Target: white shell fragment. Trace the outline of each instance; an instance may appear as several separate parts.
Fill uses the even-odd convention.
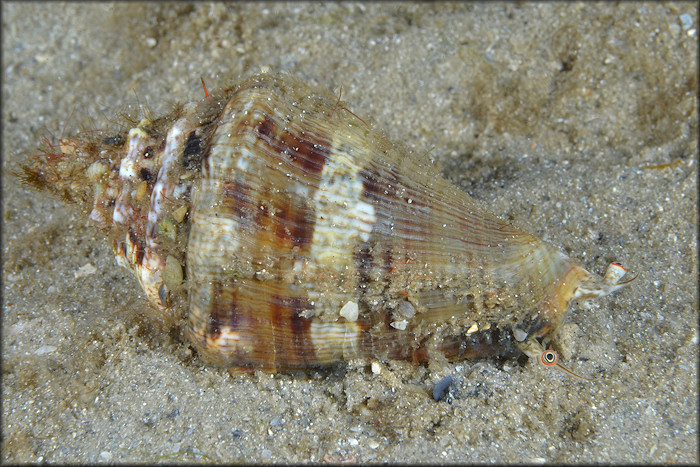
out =
[[[405,330],[408,324],[408,320],[398,320],[390,323],[391,326],[396,329],[401,330]]]
[[[514,330],[513,328],[513,336],[517,342],[524,342],[527,337],[527,333],[519,328],[515,328]]]
[[[411,317],[415,316],[415,312],[416,312],[414,307],[410,302],[406,301],[402,301],[399,305],[398,310],[399,314],[408,319],[413,318]]]
[[[350,322],[354,322],[357,321],[359,314],[359,308],[356,302],[349,301],[342,307],[340,311],[340,315]]]

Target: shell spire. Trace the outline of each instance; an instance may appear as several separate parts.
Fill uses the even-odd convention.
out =
[[[119,262],[135,272],[154,307],[166,316],[186,316],[188,338],[202,356],[219,364],[277,370],[321,366],[356,357],[424,361],[431,358],[454,359],[495,354],[529,353],[522,343],[547,336],[558,327],[571,301],[603,296],[628,283],[618,283],[625,270],[615,262],[601,281],[555,248],[495,217],[442,177],[430,164],[373,130],[329,93],[309,88],[291,77],[260,75],[155,121],[143,120],[134,128],[110,139],[62,139],[60,154],[39,156],[25,170],[25,181],[46,187],[82,205],[92,222],[109,232]]]

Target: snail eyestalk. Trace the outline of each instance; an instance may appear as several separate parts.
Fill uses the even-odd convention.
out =
[[[539,359],[540,363],[547,367],[554,366],[574,376],[587,381],[594,381],[594,379],[590,379],[577,374],[560,364],[557,352],[551,349],[544,349],[542,345],[534,338],[531,338],[519,344],[520,349],[529,357]]]
[[[554,350],[548,349],[542,352],[540,359],[541,363],[546,366],[556,366],[568,373],[572,375],[587,381],[595,381],[592,379],[586,378],[575,373],[565,367],[558,362],[558,354]]]

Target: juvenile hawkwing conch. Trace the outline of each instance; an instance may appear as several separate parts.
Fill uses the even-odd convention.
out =
[[[489,214],[466,194],[442,178],[423,158],[385,139],[331,95],[286,76],[259,75],[195,103],[179,106],[162,118],[142,120],[129,130],[118,133],[88,132],[50,144],[24,167],[23,181],[77,204],[94,224],[109,234],[119,263],[135,272],[159,319],[175,323],[184,315],[189,340],[202,356],[221,365],[279,370],[314,367],[358,357],[423,361],[433,358],[457,359],[485,355],[522,352],[554,365],[556,354],[544,350],[539,342],[556,330],[572,300],[600,297],[622,287],[623,267],[614,262],[599,280],[557,249]]]

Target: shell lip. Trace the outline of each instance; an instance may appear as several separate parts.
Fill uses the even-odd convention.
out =
[[[558,327],[562,320],[572,300],[578,297],[578,292],[583,284],[591,280],[592,275],[576,263],[571,262],[569,267],[564,274],[561,275],[560,279],[552,284],[548,295],[544,302],[543,310],[541,310],[540,316],[545,323],[535,336],[542,337],[548,334]]]

